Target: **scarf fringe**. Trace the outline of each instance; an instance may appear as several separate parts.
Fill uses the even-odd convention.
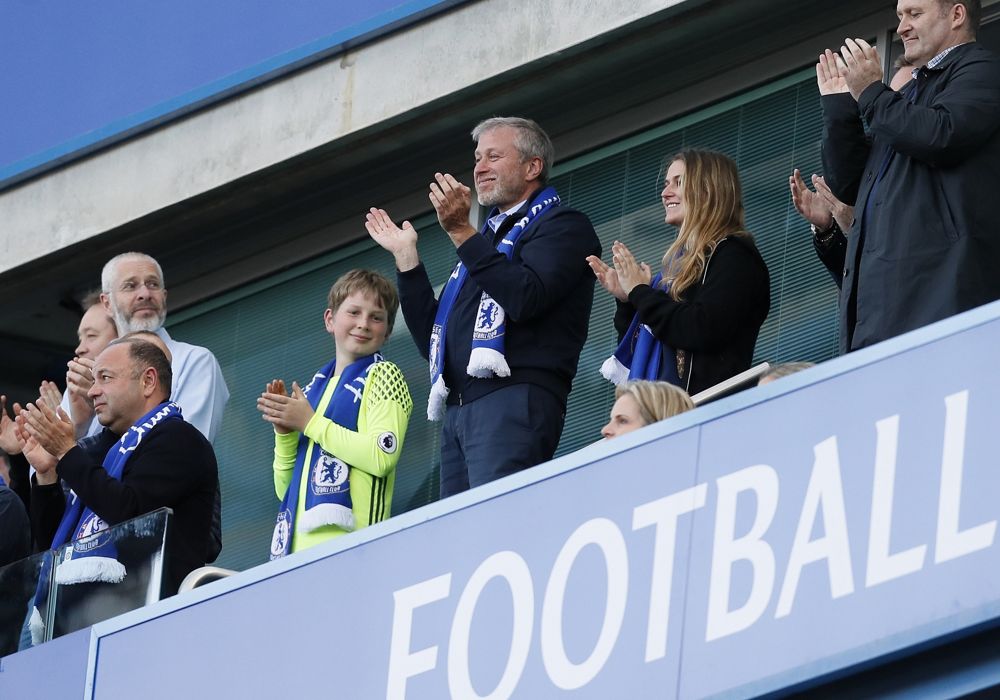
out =
[[[355,521],[352,509],[340,504],[330,503],[321,503],[305,511],[300,516],[298,529],[307,532],[326,526],[332,525],[348,531],[353,531],[355,527]]]
[[[442,420],[444,416],[446,403],[450,390],[444,382],[443,375],[439,375],[431,388],[428,399],[427,418],[431,421],[438,421]]]
[[[283,557],[292,552],[295,533],[299,531],[307,532],[329,524],[351,531],[355,527],[350,490],[350,470],[354,467],[324,449],[321,445],[300,432],[291,480],[282,499],[271,541],[269,555],[272,560]],[[336,359],[330,361],[317,372],[304,393],[312,409],[317,412],[322,398],[334,380],[339,381],[322,413],[323,417],[344,430],[357,431],[359,414],[369,370],[385,359],[377,352],[357,359],[337,372]],[[303,521],[297,518],[300,501],[300,488],[305,491],[302,503]]]
[[[617,386],[622,384],[628,380],[630,371],[616,356],[612,355],[601,365],[600,372],[603,377]]]
[[[466,370],[468,375],[477,378],[509,377],[511,372],[504,355],[505,345],[506,313],[501,305],[483,289],[472,331],[470,360]],[[440,293],[431,334],[428,355],[432,387],[428,402],[428,420],[437,421],[443,418],[448,391],[442,379],[448,318],[469,272],[460,260]],[[496,250],[510,260],[520,237],[545,210],[560,203],[560,199],[554,188],[550,186],[544,189],[529,203],[527,211],[505,234],[496,246]],[[490,230],[488,222],[481,230],[482,235]]]
[[[41,617],[38,608],[33,605],[29,623],[29,628],[32,646],[36,646],[40,644],[44,641],[45,629],[45,624]]]
[[[467,373],[471,376],[479,378],[510,377],[511,371],[503,353],[489,347],[475,347],[471,350]]]
[[[69,585],[88,582],[120,583],[126,577],[126,571],[124,566],[116,560],[108,557],[92,556],[87,556],[64,561],[56,568],[55,580],[58,585]]]

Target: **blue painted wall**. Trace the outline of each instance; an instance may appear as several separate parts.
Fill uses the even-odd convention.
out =
[[[172,0],[168,2],[134,2],[127,0],[6,0],[0,4],[0,162],[0,186],[205,103],[286,71],[464,1],[460,0],[362,0],[319,2],[312,0]]]

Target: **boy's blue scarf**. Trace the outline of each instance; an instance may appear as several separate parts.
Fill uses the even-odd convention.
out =
[[[292,477],[278,513],[272,538],[270,558],[276,559],[290,554],[295,528],[295,519],[303,474],[307,474],[308,482],[301,526],[306,532],[327,525],[335,525],[345,530],[353,530],[355,526],[351,500],[349,474],[351,466],[323,449],[300,432]],[[324,413],[325,417],[345,428],[356,431],[367,373],[374,364],[384,359],[380,354],[376,353],[357,359],[345,369]],[[330,380],[335,376],[336,365],[333,359],[316,373],[304,392],[312,408],[316,410]]]
[[[484,291],[482,294],[472,335],[472,347],[467,373],[471,376],[481,378],[510,377],[510,369],[505,357],[505,313],[503,308]],[[449,316],[460,291],[468,275],[466,267],[459,261],[441,293],[431,334],[429,352],[431,389],[428,402],[428,419],[433,421],[442,419],[449,390],[443,379],[444,346]],[[560,205],[560,198],[553,187],[545,187],[530,201],[527,212],[507,233],[497,245],[497,250],[510,259],[519,238],[532,221],[549,208]],[[481,235],[486,235],[489,227],[488,221],[484,226]]]
[[[55,576],[56,583],[61,585],[97,581],[113,583],[121,582],[126,574],[124,567],[117,560],[117,552],[106,523],[90,507],[85,507],[77,495],[71,493],[65,510],[50,547],[56,549],[72,540],[73,546],[66,559],[58,566]],[[108,452],[103,461],[103,466],[108,475],[120,481],[126,464],[134,452],[148,435],[169,420],[182,420],[181,408],[176,403],[162,403],[137,420]]]
[[[675,350],[667,344],[656,339],[647,325],[640,323],[638,313],[636,313],[615,353],[603,363],[600,371],[603,376],[617,386],[629,380],[663,380],[684,388],[678,373]],[[651,279],[650,286],[656,289],[662,280],[662,271]],[[664,292],[669,292],[669,284],[664,287]]]

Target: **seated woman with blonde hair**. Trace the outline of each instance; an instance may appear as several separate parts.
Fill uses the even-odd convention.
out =
[[[636,380],[623,383],[616,388],[616,400],[611,410],[609,423],[602,429],[603,439],[609,439],[695,408],[691,398],[684,390],[668,382]]]

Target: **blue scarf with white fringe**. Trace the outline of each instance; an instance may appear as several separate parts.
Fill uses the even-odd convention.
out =
[[[467,372],[470,376],[480,378],[509,377],[511,372],[505,357],[505,343],[506,321],[504,309],[484,290],[481,297],[472,336],[472,348]],[[450,390],[444,382],[443,369],[445,350],[444,346],[449,316],[460,291],[468,275],[467,269],[459,260],[441,293],[430,338],[429,356],[431,389],[428,402],[428,420],[437,421],[443,417],[447,398]],[[547,209],[560,204],[561,200],[553,187],[546,187],[535,196],[529,204],[527,213],[512,227],[497,245],[497,250],[511,260],[518,239],[531,222]],[[485,236],[489,226],[488,220],[480,234]]]
[[[117,560],[117,549],[107,523],[83,503],[75,493],[69,492],[64,512],[49,549],[57,549],[72,541],[72,547],[55,571],[55,582],[60,585],[70,585],[89,582],[120,583],[126,576],[125,567]],[[110,477],[120,481],[127,462],[146,435],[168,420],[182,419],[181,409],[176,403],[165,403],[160,404],[135,422],[107,453],[103,461],[103,467]],[[27,624],[32,646],[40,644],[44,639],[46,625],[40,613],[47,601],[50,569],[46,565],[40,573],[32,610]]]
[[[677,370],[676,351],[668,344],[657,339],[647,325],[640,323],[638,313],[636,313],[615,352],[602,365],[600,372],[607,379],[616,385],[632,380],[662,380],[683,388],[682,382]],[[662,272],[654,276],[649,285],[656,290],[663,277]],[[670,292],[668,283],[664,288],[664,292]]]
[[[124,579],[126,572],[124,567],[117,559],[117,551],[107,523],[90,508],[84,506],[81,500],[75,493],[71,493],[64,513],[50,547],[56,549],[72,540],[73,546],[67,557],[56,569],[55,578],[57,584],[63,585],[96,581],[116,583]],[[183,420],[180,407],[174,403],[162,403],[137,420],[108,452],[103,461],[103,466],[108,475],[120,482],[127,461],[148,435],[169,420]]]
[[[300,530],[309,531],[332,524],[350,532],[355,526],[349,482],[350,465],[325,450],[300,432],[292,477],[277,516],[271,543],[270,559],[278,559],[290,553],[296,525],[295,521],[302,478],[306,473],[308,481]],[[323,415],[342,427],[356,432],[363,393],[368,372],[374,364],[384,359],[378,352],[356,360],[344,370]],[[315,411],[336,371],[335,359],[318,371],[303,392]]]

